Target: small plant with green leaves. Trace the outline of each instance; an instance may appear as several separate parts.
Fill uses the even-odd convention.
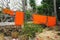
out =
[[[31,23],[26,23],[23,29],[22,30],[22,34],[26,34],[25,35],[32,38],[36,36],[34,35],[38,32],[42,32],[43,30],[43,29],[40,25],[36,25]]]

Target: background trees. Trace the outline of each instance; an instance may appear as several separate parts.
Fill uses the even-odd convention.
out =
[[[45,13],[45,15],[53,15],[51,14],[55,11],[54,10],[53,0],[42,0],[41,4],[42,3],[43,4],[39,7],[42,7],[40,10],[44,12],[42,13]],[[39,10],[39,8],[37,9]],[[41,10],[42,9],[44,10]]]
[[[28,0],[31,2],[29,3],[33,10],[33,12],[36,12],[36,4],[35,0]]]

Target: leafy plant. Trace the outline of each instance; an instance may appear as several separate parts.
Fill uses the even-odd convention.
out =
[[[39,6],[37,6],[37,13],[40,14],[44,15],[44,13],[45,13],[43,9],[43,5]]]
[[[28,0],[31,2],[29,3],[33,10],[33,12],[36,12],[36,5],[35,0]]]
[[[35,37],[35,33],[40,32],[42,32],[43,28],[39,25],[37,25],[30,23],[26,23],[23,29],[22,30],[22,34],[28,35],[27,36],[32,38]]]
[[[46,15],[50,15],[51,17],[53,10],[52,12],[52,8],[47,4],[45,3],[41,4],[43,5],[37,6],[37,10],[38,14]]]
[[[26,19],[29,20],[31,16],[31,12],[28,10],[26,10],[26,14],[24,15],[26,15]]]
[[[52,16],[52,14],[54,11],[54,9],[53,0],[42,0],[43,7],[46,9],[44,9],[46,13],[47,11],[47,15]]]

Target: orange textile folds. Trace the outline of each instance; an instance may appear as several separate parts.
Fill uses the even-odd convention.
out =
[[[7,14],[11,15],[12,17],[14,15],[14,11],[10,10],[9,10]]]
[[[16,11],[15,20],[15,25],[18,26],[25,24],[24,23],[24,12]]]
[[[33,19],[33,23],[36,24],[40,24],[39,19],[39,15],[35,14],[32,15]]]
[[[3,13],[8,13],[8,10],[10,9],[5,8],[4,10],[3,8]]]
[[[3,9],[3,13],[8,14],[12,16],[14,15],[14,11],[10,10],[6,8],[7,9]]]
[[[48,20],[47,25],[49,27],[54,27],[56,24],[56,17],[54,16],[48,16]]]
[[[41,15],[39,16],[40,20],[40,22],[39,20],[40,24],[46,24],[46,20],[47,16]]]
[[[36,24],[46,24],[46,18],[47,16],[35,14],[33,14],[33,23]]]

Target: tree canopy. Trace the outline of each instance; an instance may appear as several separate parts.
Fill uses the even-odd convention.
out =
[[[51,15],[52,16],[53,11],[54,13],[54,9],[53,0],[42,0],[41,4],[42,3],[42,5],[39,5],[41,6],[37,7],[38,11],[38,13],[42,13],[41,12],[46,15]]]
[[[36,10],[36,5],[35,0],[28,0],[30,1],[30,5],[32,8],[34,13]]]

